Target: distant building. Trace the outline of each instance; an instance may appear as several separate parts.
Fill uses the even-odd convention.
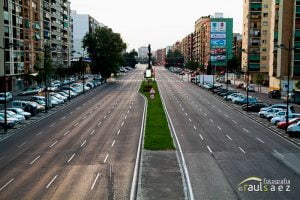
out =
[[[148,58],[148,47],[144,46],[139,48],[138,49],[138,56],[141,60],[142,59]]]
[[[82,41],[84,37],[87,33],[91,33],[95,31],[97,27],[104,27],[104,24],[103,24],[99,22],[88,14],[78,14],[77,11],[73,10],[72,9],[71,16],[73,19],[73,60],[78,60],[82,55],[82,54],[86,55],[86,50],[85,52],[82,46]]]
[[[181,44],[181,51],[183,55],[184,59],[184,62],[187,63],[187,62],[192,60],[193,58],[194,39],[193,33],[190,33],[192,34],[188,34],[185,38],[182,39]]]
[[[164,49],[158,49],[156,52],[156,59],[157,59],[156,61],[158,65],[163,65],[165,64],[166,54],[166,48],[162,48]]]

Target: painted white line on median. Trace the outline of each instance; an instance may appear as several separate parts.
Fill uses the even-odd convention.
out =
[[[228,118],[230,117],[226,114],[223,115],[227,118]]]
[[[91,190],[93,190],[96,183],[100,175],[100,173],[98,173],[91,187]]]
[[[76,154],[75,152],[69,159],[67,162],[68,163],[73,159]]]
[[[204,140],[203,136],[200,134],[199,135],[202,141],[203,140]]]
[[[105,119],[108,117],[105,115],[104,118]]]
[[[44,131],[40,131],[40,132],[36,134],[37,136],[42,134],[43,132]]]
[[[193,128],[196,130],[197,130],[197,128],[194,124]]]
[[[237,147],[245,154],[246,153],[241,147]]]
[[[121,125],[121,128],[124,124],[124,120]]]
[[[184,108],[181,108],[182,111],[184,111]]]
[[[250,133],[248,132],[250,131],[245,128],[243,128],[244,131],[248,133]]]
[[[53,127],[56,123],[52,123],[49,127]]]
[[[93,135],[95,132],[95,130],[92,130],[90,134],[91,135]]]
[[[11,179],[4,185],[0,188],[0,192],[1,191],[7,187],[10,183],[14,181],[14,178]]]
[[[120,133],[120,130],[118,130],[117,135],[121,134]]]
[[[189,121],[192,122],[192,121],[189,117]]]
[[[49,183],[47,184],[46,189],[48,189],[56,179],[58,175],[55,175]]]
[[[56,141],[50,145],[49,148],[51,148],[59,141]]]
[[[202,113],[206,116],[207,116],[207,113]]]
[[[274,152],[282,157],[284,157],[284,155],[280,153],[276,150],[273,150]]]
[[[104,160],[104,162],[105,164],[109,156],[109,154],[107,154]]]
[[[30,165],[34,164],[40,157],[40,155],[38,156],[30,162]]]
[[[99,122],[98,125],[99,126],[103,123],[101,122]]]
[[[78,122],[74,124],[74,128],[75,127],[80,123]]]
[[[208,145],[207,148],[211,154],[212,153],[213,153],[210,147]]]
[[[112,148],[114,146],[115,142],[115,140],[113,140],[113,142],[111,146]]]
[[[126,115],[124,119],[127,119],[127,115]]]
[[[213,123],[215,122],[211,119],[210,118],[211,123]]]
[[[85,139],[84,141],[81,145],[82,148],[85,144],[86,142],[86,141]]]
[[[17,147],[20,148],[26,144],[26,142],[24,142]]]
[[[256,138],[259,142],[264,143],[264,141],[257,137]]]
[[[187,115],[189,114],[185,113],[186,116],[189,116]]]
[[[130,111],[128,109],[127,113],[129,114]]]
[[[232,140],[232,138],[228,135],[225,136],[230,140]]]
[[[68,131],[64,133],[64,137],[65,136],[70,133],[69,129]]]
[[[232,120],[233,123],[238,124],[235,120]]]

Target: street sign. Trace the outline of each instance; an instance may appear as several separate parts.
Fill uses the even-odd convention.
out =
[[[155,92],[154,88],[151,88],[150,92],[148,93],[152,94],[155,94]]]
[[[148,69],[146,71],[146,78],[151,78],[151,71],[152,70]]]
[[[153,95],[152,93],[150,96],[151,99],[154,99],[155,97],[154,93]]]

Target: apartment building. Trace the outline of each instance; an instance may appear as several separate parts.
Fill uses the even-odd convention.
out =
[[[187,63],[187,62],[192,60],[193,59],[193,55],[194,35],[192,32],[191,34],[189,34],[185,37],[182,39],[181,44],[181,49],[182,47],[181,51],[184,57],[184,62]]]
[[[156,60],[157,58],[156,62],[159,64],[157,65],[163,65],[165,64],[166,54],[166,48],[162,48],[164,49],[158,49],[156,52]]]
[[[95,32],[96,28],[99,27],[104,27],[104,24],[103,24],[99,22],[88,14],[78,14],[77,11],[73,10],[71,12],[71,16],[73,20],[73,49],[72,60],[78,60],[82,55],[82,54],[86,55],[86,51],[83,49],[82,45],[82,41],[84,37],[87,33]]]
[[[142,59],[148,58],[148,47],[144,46],[139,48],[138,49],[138,57]]]
[[[195,23],[194,40],[194,44],[193,55],[195,60],[202,66],[207,70],[209,66],[213,66],[218,71],[223,71],[227,65],[227,61],[232,58],[233,30],[233,18],[224,18],[222,13],[216,13],[212,16],[205,16],[198,19]]]

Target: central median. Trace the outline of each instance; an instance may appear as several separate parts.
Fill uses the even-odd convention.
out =
[[[154,81],[149,82],[144,81],[141,86],[140,91],[143,95],[144,94],[148,101],[147,115],[146,122],[145,138],[144,143],[144,148],[148,150],[173,150],[175,149],[173,141],[171,135],[166,117],[161,100],[159,92],[157,87],[157,83]],[[155,91],[154,98],[150,98],[151,94],[150,93],[151,88]]]

